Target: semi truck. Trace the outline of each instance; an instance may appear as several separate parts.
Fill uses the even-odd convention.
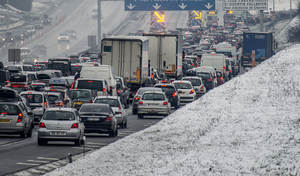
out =
[[[243,67],[251,66],[253,62],[252,63],[252,58],[255,54],[255,63],[258,64],[269,58],[274,55],[275,51],[275,44],[272,32],[244,32],[243,35],[242,55],[241,59],[241,63]]]
[[[164,73],[167,77],[172,78],[179,78],[183,75],[182,68],[182,42],[183,40],[182,35],[166,34],[153,34],[145,33],[142,35],[148,38],[149,38],[149,64],[151,68],[155,68],[158,72],[159,73]]]
[[[148,72],[149,72],[148,60],[149,44],[149,39],[145,37],[141,36],[113,36],[109,37],[102,38],[101,53],[101,64],[107,65],[111,65],[113,69],[116,76],[123,77],[128,86],[131,87],[131,86],[127,84],[142,85],[146,79],[150,76]]]

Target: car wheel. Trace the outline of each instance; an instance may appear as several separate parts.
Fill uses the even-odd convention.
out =
[[[143,114],[138,114],[138,118],[141,119],[143,119]]]
[[[25,131],[24,129],[24,131],[20,133],[20,137],[22,138],[26,138],[27,137],[27,133]]]
[[[124,124],[124,128],[127,128],[127,119]]]
[[[78,140],[77,138],[74,142],[74,143],[76,146],[80,146],[81,142],[80,137]]]
[[[30,128],[27,134],[27,137],[31,138],[32,136],[32,129],[34,129],[30,127]]]

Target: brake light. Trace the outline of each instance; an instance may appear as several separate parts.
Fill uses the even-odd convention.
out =
[[[167,83],[167,80],[163,80],[160,82],[164,83]]]
[[[164,101],[166,102],[163,102],[163,105],[168,105],[168,102]]]
[[[231,70],[229,70],[229,73],[231,73]]]
[[[88,81],[88,83],[93,83],[95,81]]]
[[[42,122],[41,122],[39,126],[39,128],[46,128],[45,124]]]
[[[107,116],[106,121],[111,121],[112,120],[112,116]]]
[[[117,90],[118,95],[122,94],[121,93],[120,89]]]
[[[135,97],[134,100],[137,101],[141,99],[139,97]]]
[[[5,112],[0,113],[3,115],[7,115],[9,113]]]
[[[58,102],[57,105],[61,107],[63,106],[63,103],[62,102]]]
[[[204,90],[204,86],[202,85],[200,88],[200,90]]]
[[[143,101],[139,101],[139,104],[142,105],[143,103]]]
[[[49,90],[55,92],[57,90],[55,89],[51,89]]]
[[[223,77],[220,77],[220,80],[223,80]]]
[[[44,102],[44,106],[46,107],[47,106],[47,102]]]
[[[190,94],[193,94],[195,92],[193,88],[190,92]]]
[[[223,69],[224,70],[227,68],[224,66]]]
[[[71,128],[79,128],[79,124],[78,123],[74,123]]]
[[[104,89],[103,87],[102,92],[104,92],[105,94],[106,90],[105,87]]]
[[[172,95],[173,97],[177,96],[177,93],[175,91]]]
[[[93,103],[93,101],[91,100],[89,100],[89,103]]]
[[[207,79],[208,82],[211,82],[212,80],[212,78]]]
[[[23,118],[23,114],[21,113],[19,113],[18,116],[17,122],[22,122]]]

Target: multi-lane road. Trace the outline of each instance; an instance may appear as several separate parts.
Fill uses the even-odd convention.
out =
[[[128,109],[128,128],[123,129],[119,129],[119,133],[118,137],[108,137],[108,135],[102,134],[86,134],[86,144],[79,147],[75,146],[73,142],[57,142],[53,141],[49,142],[47,146],[37,146],[37,130],[38,126],[35,127],[32,138],[23,139],[16,135],[0,135],[0,175],[40,175],[48,172],[56,168],[61,167],[68,163],[67,154],[72,154],[73,158],[83,157],[84,149],[86,153],[87,152],[98,149],[107,145],[119,139],[144,129],[158,122],[163,117],[155,116],[150,116],[143,119],[138,119],[137,116],[132,114],[130,109]]]

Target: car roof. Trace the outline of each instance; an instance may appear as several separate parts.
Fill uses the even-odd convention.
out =
[[[170,83],[165,83],[167,84],[162,83],[158,83],[153,86],[156,87],[154,86],[159,86],[163,85],[175,87],[174,84]]]
[[[182,78],[183,79],[200,79],[201,81],[201,77],[195,76],[187,76]]]
[[[99,105],[103,106],[107,106],[110,107],[110,105],[109,104],[99,103],[86,103],[81,106],[93,106],[98,105],[99,107]]]
[[[176,83],[186,83],[191,84],[191,82],[186,80],[177,80],[173,82],[173,84]]]
[[[45,111],[61,111],[74,112],[77,110],[73,108],[59,107],[52,107],[54,108],[49,108]]]
[[[119,101],[119,97],[117,96],[98,96],[94,99],[99,99],[104,98],[102,99],[106,98],[105,99],[107,98],[112,99],[118,99]]]

